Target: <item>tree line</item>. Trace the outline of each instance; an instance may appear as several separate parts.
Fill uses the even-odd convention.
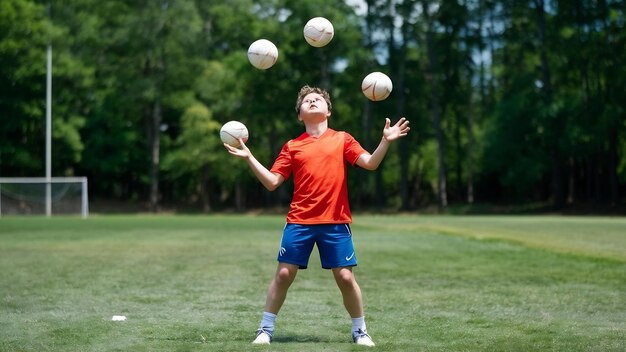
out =
[[[154,210],[171,206],[204,211],[284,206],[290,201],[289,184],[273,194],[264,190],[242,162],[231,157],[222,147],[218,132],[222,124],[233,119],[245,123],[250,131],[249,147],[268,168],[285,141],[303,132],[293,107],[299,88],[305,84],[323,87],[331,93],[334,105],[329,127],[350,132],[371,152],[379,140],[386,116],[394,121],[405,115],[411,122],[412,133],[394,145],[380,169],[373,174],[351,169],[349,193],[356,208],[412,210],[423,206],[486,203],[513,204],[540,203],[559,209],[578,204],[623,205],[626,176],[626,6],[623,1],[404,0],[320,1],[274,0],[107,0],[0,0],[0,177],[44,176],[45,130],[46,49],[50,44],[53,50],[52,133],[53,176],[89,176],[90,198],[142,203]],[[249,44],[263,37],[279,47],[279,61],[269,70],[257,70],[248,63],[246,54]],[[304,41],[302,30],[308,19],[319,16],[329,18],[336,32],[329,46],[314,49]],[[380,102],[369,102],[360,91],[361,80],[372,71],[385,72],[395,84],[390,98]]]

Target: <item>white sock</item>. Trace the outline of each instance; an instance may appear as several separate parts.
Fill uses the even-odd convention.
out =
[[[362,317],[356,318],[352,318],[352,332],[357,332],[359,329],[363,331],[363,332],[367,332],[365,321],[365,317],[363,315]]]
[[[266,330],[273,332],[274,328],[275,318],[276,320],[277,315],[274,314],[269,312],[264,312],[263,315],[260,327]]]

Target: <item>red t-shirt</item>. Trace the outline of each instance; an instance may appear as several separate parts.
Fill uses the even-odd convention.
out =
[[[349,134],[333,130],[329,128],[318,138],[311,136],[305,132],[297,138],[289,141],[284,145],[270,171],[282,175],[286,181],[293,172],[294,178],[294,193],[287,219],[287,223],[308,224],[351,223],[352,219],[349,207],[346,177],[348,163],[353,166],[360,156],[367,151]]]

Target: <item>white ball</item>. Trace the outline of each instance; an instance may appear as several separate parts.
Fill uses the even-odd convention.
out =
[[[309,20],[304,27],[303,34],[304,32],[304,37],[308,44],[314,47],[322,47],[326,45],[333,39],[334,33],[334,28],[331,22],[327,19],[323,17],[316,17]]]
[[[242,123],[238,121],[230,121],[225,123],[220,130],[220,137],[223,142],[230,145],[234,147],[240,147],[239,139],[241,138],[244,142],[244,143],[248,141],[249,133],[247,127]]]
[[[256,68],[264,70],[269,68],[273,66],[276,62],[278,58],[278,50],[276,46],[270,41],[265,39],[259,39],[251,44],[248,49],[247,55],[250,63]]]
[[[381,72],[372,72],[365,77],[362,82],[361,88],[364,95],[369,99],[373,101],[381,101],[387,98],[390,94],[393,88],[392,80],[385,74]]]

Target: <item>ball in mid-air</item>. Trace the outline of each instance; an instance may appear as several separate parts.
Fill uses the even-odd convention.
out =
[[[392,80],[385,74],[381,72],[372,72],[365,77],[362,82],[361,88],[363,93],[369,100],[374,101],[380,101],[386,99],[390,94],[393,88]]]
[[[247,54],[249,62],[256,68],[264,70],[269,68],[273,66],[276,62],[278,58],[278,50],[276,46],[270,41],[266,39],[259,39],[254,42],[249,46]]]
[[[327,19],[323,17],[314,17],[308,21],[304,27],[303,34],[304,32],[304,37],[308,44],[314,47],[322,47],[326,45],[333,39],[334,33],[334,28],[331,22]]]
[[[248,141],[249,133],[247,127],[242,123],[238,121],[229,121],[222,126],[220,130],[220,137],[223,142],[230,145],[234,147],[240,147],[239,139],[243,139],[244,143]]]

